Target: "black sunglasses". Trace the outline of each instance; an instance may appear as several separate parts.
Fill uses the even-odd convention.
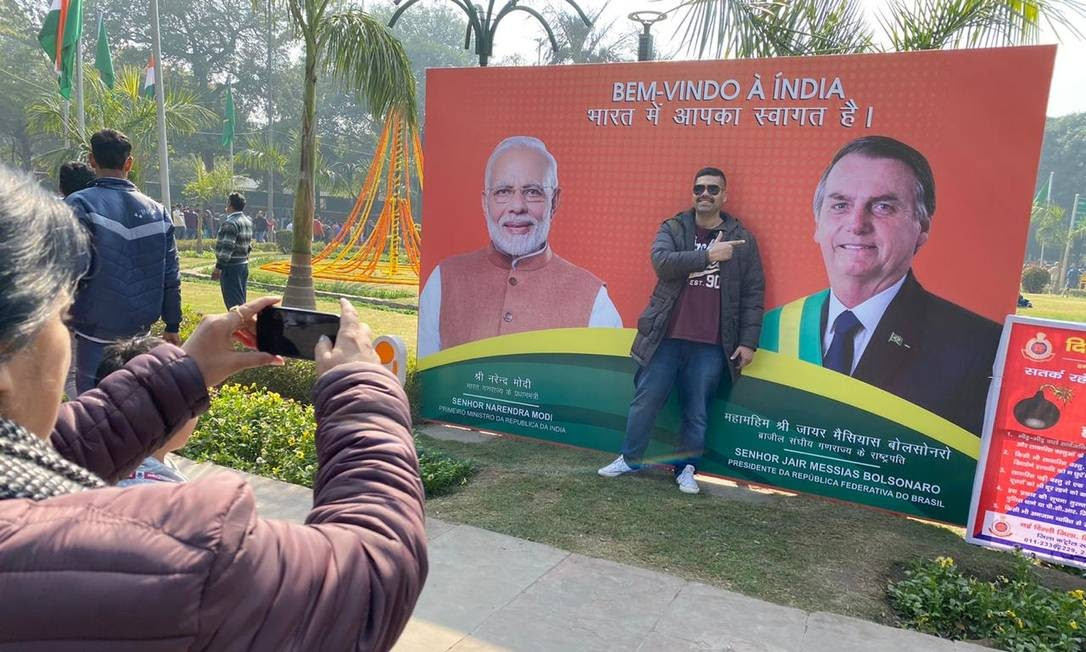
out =
[[[714,196],[718,195],[721,191],[721,187],[718,185],[708,185],[698,184],[693,186],[693,192],[695,196],[699,196],[707,191],[709,195]]]

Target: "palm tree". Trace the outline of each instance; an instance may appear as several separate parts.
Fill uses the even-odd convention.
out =
[[[212,169],[208,170],[199,156],[192,154],[187,162],[192,167],[193,177],[184,187],[185,194],[196,198],[202,203],[204,208],[210,203],[217,199],[224,203],[228,193],[234,189],[234,175],[231,162],[225,158],[216,159]],[[202,213],[198,215],[197,226],[197,253],[203,253],[203,225]]]
[[[316,93],[318,70],[330,71],[363,97],[374,115],[382,116],[393,108],[401,109],[413,123],[416,113],[415,82],[408,57],[399,41],[375,18],[359,10],[332,11],[332,0],[272,0],[276,6],[285,7],[304,45],[304,85],[299,172],[294,201],[294,222],[290,272],[283,301],[284,305],[307,308],[315,308],[312,278],[312,224],[315,208],[315,183],[317,150]],[[262,6],[262,0],[254,0],[254,7]]]
[[[465,14],[468,19],[464,48],[468,49],[471,45],[473,35],[475,42],[475,52],[479,58],[479,66],[486,67],[493,52],[493,42],[495,34],[502,20],[511,13],[517,11],[526,13],[537,21],[544,29],[554,51],[558,52],[560,47],[552,29],[542,14],[535,9],[519,4],[519,0],[508,0],[498,9],[495,0],[490,0],[485,12],[481,5],[476,5],[470,0],[452,0]],[[389,27],[393,27],[401,15],[419,0],[408,0],[398,8],[389,21]],[[564,0],[565,4],[570,5],[584,24],[591,27],[592,22],[574,0]],[[394,4],[399,4],[401,0],[394,0]]]
[[[262,172],[267,174],[269,195],[271,189],[270,184],[273,177],[285,181],[286,168],[290,160],[290,150],[284,148],[269,138],[251,137],[246,140],[246,148],[236,153],[236,162],[249,171]]]
[[[874,32],[863,18],[861,0],[685,0],[673,10],[683,14],[680,22],[689,50],[700,56],[735,58],[836,54],[889,50],[902,51],[959,47],[985,47],[1034,43],[1038,40],[1041,25],[1082,36],[1070,21],[1076,16],[1086,16],[1086,6],[1079,0],[891,0],[877,20],[888,48],[876,44]]]
[[[123,131],[133,144],[133,180],[138,181],[142,173],[153,168],[157,149],[156,105],[154,99],[143,96],[141,68],[124,66],[117,77],[114,90],[107,88],[90,66],[86,66],[84,77],[86,108],[87,134],[79,134],[73,120],[64,120],[64,108],[60,96],[52,89],[42,93],[27,111],[31,128],[38,133],[52,134],[65,139],[71,144],[42,154],[37,159],[53,168],[65,160],[84,159],[89,147],[88,137],[93,132],[106,127]],[[196,94],[177,85],[166,86],[165,104],[166,128],[173,135],[188,136],[217,120],[215,114],[200,104]]]
[[[1031,210],[1030,224],[1037,242],[1040,244],[1040,258],[1042,263],[1044,262],[1046,246],[1056,249],[1064,244],[1067,231],[1064,227],[1065,210],[1056,204],[1048,203],[1035,203]]]
[[[545,14],[557,28],[559,49],[551,51],[546,63],[553,65],[565,63],[608,63],[633,60],[637,39],[635,32],[631,30],[624,31],[615,27],[616,18],[605,24],[599,24],[600,17],[609,7],[611,0],[606,0],[589,18],[590,23],[585,23],[579,15],[566,9],[548,8]],[[546,39],[536,39],[540,49],[546,44]]]

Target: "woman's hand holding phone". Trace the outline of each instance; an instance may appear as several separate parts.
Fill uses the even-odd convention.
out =
[[[232,344],[235,340],[250,348],[255,348],[256,342],[255,330],[256,316],[261,310],[278,302],[277,297],[264,297],[233,308],[225,314],[205,316],[183,345],[183,349],[196,364],[209,387],[218,385],[235,373],[250,368],[271,365],[283,365],[283,359],[279,356],[257,351],[237,351]]]
[[[341,311],[340,326],[334,346],[327,337],[322,336],[315,347],[315,358],[318,377],[337,366],[354,362],[381,363],[373,348],[372,341],[372,331],[368,325],[360,321],[355,308],[345,299],[340,298]]]

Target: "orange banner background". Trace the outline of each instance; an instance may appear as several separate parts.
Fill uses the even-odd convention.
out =
[[[767,276],[767,308],[826,287],[827,281],[813,233],[812,197],[820,175],[838,148],[853,138],[877,134],[895,137],[925,153],[935,172],[937,201],[931,238],[915,259],[917,276],[927,289],[997,321],[1014,309],[1035,181],[1055,46],[979,50],[704,62],[674,62],[521,68],[428,70],[425,139],[426,184],[423,215],[423,281],[444,257],[479,248],[488,242],[481,204],[484,169],[491,148],[508,135],[532,135],[542,139],[556,158],[562,195],[549,240],[557,253],[603,278],[627,328],[633,325],[655,280],[647,253],[660,221],[689,206],[693,172],[706,164],[721,167],[728,174],[728,211],[738,216],[759,240]],[[648,101],[612,102],[614,82],[701,80],[737,79],[743,92],[736,100],[703,102],[656,99],[662,107],[657,127],[645,119]],[[775,74],[787,77],[840,78],[846,99],[772,100]],[[829,106],[823,126],[759,126],[754,118],[754,107]],[[739,126],[681,126],[672,120],[679,107],[743,107]],[[631,126],[596,126],[585,117],[589,108],[635,109]],[[851,97],[859,107],[853,128],[842,127],[839,108]],[[745,99],[755,74],[760,75],[767,99]],[[865,127],[867,107],[873,107],[873,125]]]

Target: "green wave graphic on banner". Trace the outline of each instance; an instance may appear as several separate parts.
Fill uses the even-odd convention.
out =
[[[747,482],[816,495],[959,525],[965,523],[980,440],[951,422],[873,386],[797,359],[761,350],[729,395],[716,397],[711,407],[702,471]],[[588,328],[530,332],[477,341],[437,353],[420,361],[423,415],[430,419],[616,453],[622,442],[636,364],[627,356],[634,330]],[[680,416],[674,395],[659,417],[647,460],[664,464],[675,456]]]

